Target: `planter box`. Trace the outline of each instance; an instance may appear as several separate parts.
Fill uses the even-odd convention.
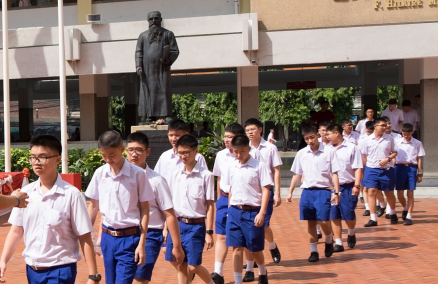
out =
[[[81,190],[81,174],[79,173],[73,173],[71,174],[60,174],[63,180],[69,183],[79,189],[80,192]]]

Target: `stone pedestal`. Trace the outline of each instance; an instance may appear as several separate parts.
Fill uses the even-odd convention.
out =
[[[149,144],[149,148],[151,148],[151,152],[147,159],[147,163],[150,168],[153,169],[162,153],[172,148],[171,144],[170,144],[167,136],[168,132],[168,125],[159,125],[155,128],[150,125],[143,125],[139,126],[131,126],[131,133],[138,132],[142,132],[148,136]]]

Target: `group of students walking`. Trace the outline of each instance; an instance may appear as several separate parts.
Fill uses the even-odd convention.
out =
[[[254,268],[258,269],[258,283],[268,283],[268,273],[263,252],[266,242],[274,263],[281,262],[281,254],[269,225],[274,207],[281,205],[280,186],[280,167],[282,163],[276,146],[262,139],[262,125],[258,119],[249,119],[242,125],[235,123],[226,126],[224,136],[225,149],[217,153],[213,173],[208,170],[204,157],[198,153],[198,140],[190,135],[188,125],[180,120],[174,120],[168,124],[168,138],[173,148],[162,154],[153,171],[146,162],[151,152],[147,135],[138,132],[128,135],[125,148],[119,132],[108,131],[99,136],[98,147],[106,164],[96,170],[85,194],[90,200],[88,209],[80,191],[61,179],[56,169],[61,160],[62,145],[54,136],[44,135],[34,138],[30,144],[30,161],[39,179],[20,190],[28,195],[27,208],[14,208],[9,219],[12,226],[6,239],[0,261],[0,281],[4,281],[7,264],[23,236],[25,245],[24,254],[28,283],[75,283],[77,262],[82,257],[78,250],[80,245],[89,270],[88,284],[97,283],[102,279],[97,268],[91,233],[99,211],[101,216],[97,241],[101,246],[104,263],[106,283],[149,283],[156,262],[162,250],[166,261],[173,265],[179,284],[188,284],[196,277],[209,284],[224,284],[223,269],[229,246],[233,252],[232,258],[235,284],[255,281]],[[293,190],[301,181],[300,220],[307,220],[311,253],[309,261],[319,261],[317,242],[321,236],[317,230],[319,225],[325,235],[325,256],[329,257],[335,252],[343,251],[341,219],[345,221],[348,227],[348,247],[355,247],[356,207],[360,192],[369,205],[371,220],[364,226],[377,226],[376,203],[380,191],[384,191],[387,199],[391,223],[396,223],[394,185],[399,193],[408,189],[408,198],[403,215],[407,220],[411,220],[413,205],[413,191],[422,173],[420,157],[425,154],[420,141],[412,138],[412,125],[404,124],[402,128],[403,137],[396,139],[385,133],[388,123],[383,117],[365,125],[369,136],[352,134],[351,122],[345,121],[343,125],[319,123],[319,131],[313,126],[306,127],[301,131],[308,146],[297,153],[291,170],[294,174],[286,201],[291,203]],[[210,271],[202,265],[202,253],[215,246],[215,269]],[[217,201],[215,206],[214,185],[217,176]],[[245,275],[241,272],[245,257],[246,261]]]

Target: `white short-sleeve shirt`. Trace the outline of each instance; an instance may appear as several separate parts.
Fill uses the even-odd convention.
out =
[[[361,120],[357,123],[355,130],[355,131],[359,132],[361,136],[366,136],[366,122],[370,121],[366,118]],[[371,121],[373,121],[372,119]]]
[[[417,111],[411,108],[408,112],[403,111],[404,120],[403,123],[408,123],[414,126],[414,131],[415,131],[417,126],[417,122],[420,122],[420,117]]]
[[[207,211],[207,200],[214,200],[214,176],[209,170],[198,163],[197,162],[191,173],[187,173],[183,167],[174,171],[171,175],[169,185],[171,192],[175,212],[178,217],[191,218],[199,218],[206,217]]]
[[[258,159],[258,157],[261,157],[263,162],[267,165],[272,179],[273,179],[273,169],[278,166],[280,166],[283,164],[277,148],[274,144],[268,142],[262,138],[261,139],[259,146],[256,148],[250,144],[250,145],[253,150],[251,153],[257,152],[253,157],[253,158]],[[259,151],[260,155],[258,155],[257,151],[258,153]]]
[[[61,176],[58,174],[57,180],[52,188],[44,195],[40,186],[40,179],[24,187],[21,191],[27,193],[29,196],[27,209],[13,208],[9,221],[12,225],[23,227],[25,248],[22,255],[26,263],[31,266],[49,267],[78,262],[82,258],[79,249],[78,237],[94,231],[88,214],[85,200],[81,193],[77,188],[62,180]]]
[[[393,166],[393,163],[383,165],[383,167],[379,165],[380,160],[386,158],[393,152],[397,152],[397,148],[393,136],[388,134],[383,134],[381,138],[379,139],[376,138],[374,132],[362,141],[361,146],[361,153],[367,156],[366,166],[370,168],[382,168],[386,169]]]
[[[103,220],[103,224],[108,227],[116,229],[121,229],[140,225],[140,202],[151,201],[155,197],[153,191],[146,175],[144,169],[134,165],[125,160],[120,172],[116,177],[111,173],[110,166],[106,164],[97,169],[86,191],[86,196],[92,199],[99,200],[99,207]]]
[[[398,150],[396,158],[396,163],[399,164],[413,164],[417,165],[418,163],[417,158],[420,157],[425,156],[425,153],[424,148],[422,142],[412,137],[410,141],[406,141],[404,138],[396,140],[395,142],[397,146]]]
[[[335,148],[331,144],[330,146],[335,152],[338,159],[339,163],[341,169],[336,173],[338,173],[339,183],[340,185],[347,184],[355,182],[355,170],[363,168],[362,155],[357,146],[351,143],[346,140],[344,140],[342,144]]]
[[[220,189],[226,193],[229,193],[230,187],[231,185],[230,170],[233,166],[233,164],[236,159],[234,155],[231,151],[230,149],[223,149],[217,153],[214,166],[213,171],[214,176],[216,176],[220,177]]]
[[[391,129],[397,132],[401,132],[401,130],[399,126],[399,123],[404,121],[403,111],[400,109],[396,108],[392,111],[388,108],[382,112],[381,116],[386,116],[390,119],[391,123]]]
[[[155,229],[164,229],[165,218],[163,214],[163,211],[173,208],[173,205],[170,190],[167,183],[165,179],[158,174],[147,166],[145,170],[150,184],[154,194],[155,198],[149,201],[149,211],[150,209],[148,228]]]
[[[345,140],[349,142],[355,144],[353,145],[358,145],[358,142],[360,138],[360,134],[354,131],[353,131],[348,135],[346,135],[344,131],[343,134],[344,141]]]
[[[317,151],[313,152],[309,145],[302,149],[297,153],[292,166],[291,171],[298,175],[304,175],[303,182],[300,188],[320,188],[329,189],[333,188],[332,174],[341,170],[337,156],[331,148],[320,143]]]
[[[177,169],[183,168],[184,166],[179,156],[175,153],[173,148],[168,150],[161,154],[161,155],[155,166],[154,171],[158,173],[158,174],[166,179],[167,183],[169,183],[171,174]],[[197,153],[194,159],[203,167],[208,169],[205,159],[201,154]]]
[[[250,156],[250,159],[244,164],[240,164],[238,160],[234,161],[232,170],[231,171],[231,194],[230,205],[240,205],[261,206],[262,196],[262,188],[274,184],[268,168],[264,162],[257,160]]]

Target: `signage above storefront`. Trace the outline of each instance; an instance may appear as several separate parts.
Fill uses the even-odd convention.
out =
[[[429,0],[425,1],[421,0],[412,0],[408,1],[390,0],[384,1],[376,0],[372,2],[375,9],[385,8],[389,9],[418,8],[422,8],[424,4],[428,2],[429,6],[437,6],[438,4],[438,0]]]

